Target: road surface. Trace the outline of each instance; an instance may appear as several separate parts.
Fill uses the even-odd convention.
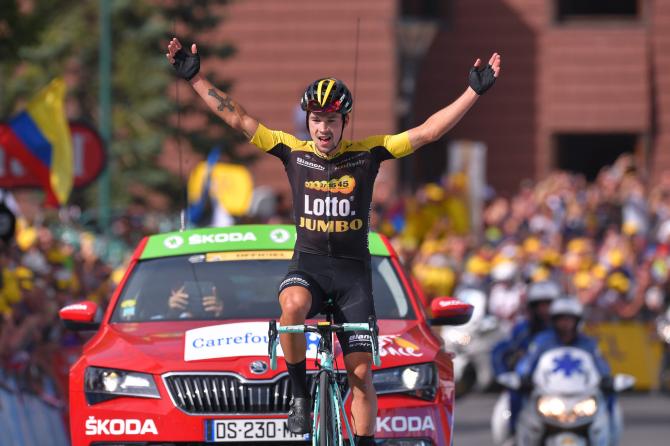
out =
[[[633,445],[637,446],[670,445],[670,397],[654,394],[639,393],[621,395],[625,426],[621,446]],[[492,408],[498,395],[490,394],[472,394],[457,400],[456,405],[454,446],[479,446],[492,445],[490,429],[490,419]]]

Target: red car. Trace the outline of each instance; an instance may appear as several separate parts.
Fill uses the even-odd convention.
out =
[[[103,316],[93,302],[76,303],[61,309],[61,318],[73,329],[98,329],[69,373],[70,426],[73,445],[195,445],[212,443],[245,444],[309,444],[309,439],[289,433],[285,423],[291,389],[282,356],[275,372],[268,368],[267,345],[268,319],[278,319],[277,287],[287,271],[296,235],[293,226],[252,225],[193,230],[156,235],[144,239],[137,248],[127,272]],[[454,396],[452,355],[444,351],[441,340],[432,333],[430,325],[466,323],[473,308],[450,298],[437,298],[431,303],[432,320],[426,313],[422,295],[406,273],[386,238],[370,233],[375,305],[380,327],[381,367],[374,369],[374,383],[380,398],[376,437],[379,444],[405,446],[450,445],[452,441]],[[340,348],[336,343],[336,363],[341,370],[346,394],[346,376]],[[307,337],[308,358],[314,356],[319,338]],[[315,370],[314,362],[308,359],[308,369]],[[170,301],[181,300],[178,309]]]

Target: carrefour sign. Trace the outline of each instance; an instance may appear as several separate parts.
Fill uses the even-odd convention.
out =
[[[268,356],[268,322],[243,322],[203,327],[186,331],[184,347],[184,360],[188,361],[245,356]],[[319,335],[312,333],[306,333],[306,356],[311,359],[316,357],[319,340]],[[280,358],[284,356],[281,346],[278,346],[277,353]]]

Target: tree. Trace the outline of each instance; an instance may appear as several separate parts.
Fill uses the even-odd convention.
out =
[[[221,23],[224,0],[200,0],[185,2],[159,2],[144,0],[113,0],[111,4],[113,51],[112,95],[113,107],[113,133],[110,152],[113,205],[122,206],[132,198],[128,192],[130,184],[137,183],[169,195],[177,206],[183,189],[182,182],[166,170],[157,167],[156,161],[168,137],[176,137],[179,130],[184,145],[204,154],[217,144],[230,154],[236,141],[232,131],[211,133],[212,126],[174,128],[177,105],[173,97],[175,77],[164,55],[166,45],[176,24],[188,30],[183,36],[184,41],[191,41],[195,33],[202,35]],[[27,98],[52,78],[61,75],[76,85],[70,92],[70,117],[96,123],[98,113],[98,65],[99,23],[98,2],[81,2],[73,0],[34,0],[34,13],[22,14],[16,5],[24,2],[9,0],[13,16],[20,17],[11,33],[23,37],[13,44],[15,57],[2,61],[2,70],[12,74],[5,85],[5,94],[0,95],[0,109],[6,117],[18,98]],[[179,105],[181,117],[206,113],[208,123],[213,118],[201,102],[182,98]],[[200,50],[209,57],[227,57],[234,53],[231,46],[226,44],[208,45],[198,39]],[[85,193],[75,192],[72,200],[86,206],[94,203],[97,195],[93,189]],[[225,89],[227,83],[208,72],[213,82]],[[38,12],[49,11],[48,21],[43,17],[32,17]],[[0,37],[0,48],[7,42]]]

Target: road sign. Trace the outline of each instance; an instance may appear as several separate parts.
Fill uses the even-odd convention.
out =
[[[85,124],[78,122],[71,122],[70,125],[73,148],[73,162],[74,188],[80,188],[86,186],[98,177],[107,162],[106,155],[102,141],[96,130]],[[0,188],[10,189],[28,187],[44,187],[35,176],[30,174],[18,159],[8,155],[2,146],[0,146]],[[4,123],[0,123],[0,127],[9,126]]]

